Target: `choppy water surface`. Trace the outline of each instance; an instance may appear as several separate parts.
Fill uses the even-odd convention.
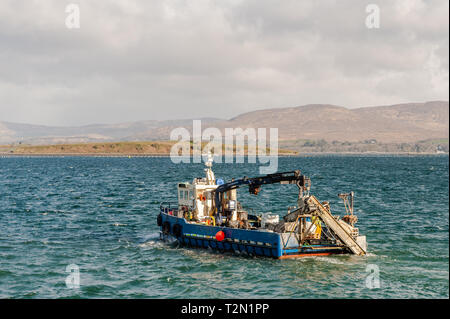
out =
[[[448,156],[315,156],[311,157],[279,158],[279,171],[298,169],[312,178],[312,192],[322,200],[329,200],[334,214],[343,213],[343,207],[336,195],[340,192],[356,191],[355,209],[361,234],[368,235],[369,255],[364,257],[344,256],[278,260],[221,255],[203,250],[184,249],[160,243],[156,218],[161,200],[176,200],[176,183],[204,175],[202,164],[172,164],[169,158],[116,158],[70,157],[43,158],[10,157],[0,158],[0,298],[139,298],[411,298],[449,298],[449,223]],[[283,214],[288,205],[295,205],[297,190],[296,185],[266,186],[257,197],[251,196],[242,189],[239,194],[244,206],[253,208],[254,212],[271,212]],[[233,177],[260,175],[256,164],[214,164],[215,176],[228,180]],[[66,287],[66,267],[70,264],[79,265],[81,282],[79,290]],[[380,288],[370,289],[365,282],[377,283],[366,278],[374,268],[379,270]]]

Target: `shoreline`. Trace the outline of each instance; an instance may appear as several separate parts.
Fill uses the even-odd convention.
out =
[[[0,153],[0,157],[170,157],[170,154],[152,153],[143,154],[141,153],[122,153],[118,154],[110,153]],[[313,152],[311,153],[289,154],[278,154],[277,157],[293,157],[316,156],[334,156],[338,155],[347,156],[363,155],[386,156],[448,156],[450,153],[424,153],[380,152]]]

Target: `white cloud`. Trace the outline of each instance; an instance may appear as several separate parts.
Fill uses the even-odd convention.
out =
[[[448,100],[448,1],[377,1],[381,14],[381,29],[365,28],[365,3],[360,1],[293,1],[249,0],[245,1],[179,0],[161,1],[102,0],[56,1],[3,0],[0,4],[0,120],[63,125],[129,121],[144,119],[188,118],[204,116],[229,117],[259,108],[293,106],[311,103],[329,103],[351,107],[442,99]],[[81,29],[70,30],[65,27],[65,5],[71,2],[80,3]]]

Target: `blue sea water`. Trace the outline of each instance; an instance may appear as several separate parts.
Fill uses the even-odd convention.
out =
[[[344,207],[336,195],[340,192],[355,191],[355,211],[359,218],[358,226],[361,233],[367,236],[369,255],[361,257],[347,255],[281,260],[223,255],[205,250],[185,249],[160,242],[156,219],[161,201],[176,201],[176,182],[191,180],[204,174],[202,164],[173,164],[168,157],[153,158],[75,157],[0,157],[0,298],[449,298],[449,156],[305,156],[279,158],[279,171],[299,169],[312,179],[312,192],[321,200],[330,201],[333,214],[343,215]],[[284,215],[288,206],[295,205],[297,194],[296,185],[269,185],[256,197],[242,190],[238,194],[243,205],[256,213],[269,211]],[[225,179],[259,175],[259,164],[214,164],[215,176]],[[79,266],[80,288],[71,288],[66,285],[66,267],[72,264]]]

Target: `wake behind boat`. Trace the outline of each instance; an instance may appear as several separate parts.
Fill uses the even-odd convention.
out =
[[[346,213],[342,218],[332,215],[329,203],[319,201],[314,195],[310,195],[311,182],[309,178],[301,174],[300,170],[273,174],[252,178],[246,177],[226,183],[221,179],[216,179],[212,167],[212,158],[210,155],[205,168],[206,178],[194,178],[192,183],[184,182],[178,184],[178,203],[161,203],[157,223],[160,228],[160,239],[165,240],[175,240],[182,246],[201,248],[208,248],[222,252],[235,252],[248,255],[263,256],[281,259],[294,257],[343,254],[365,255],[367,250],[366,237],[360,235],[355,225],[357,218],[353,213],[353,192],[338,195],[344,202]],[[260,192],[261,186],[268,184],[296,184],[299,190],[297,206],[287,208],[286,214],[280,219],[279,215],[265,213],[258,215],[249,214],[237,199],[237,189],[246,185],[250,193],[256,195]]]

